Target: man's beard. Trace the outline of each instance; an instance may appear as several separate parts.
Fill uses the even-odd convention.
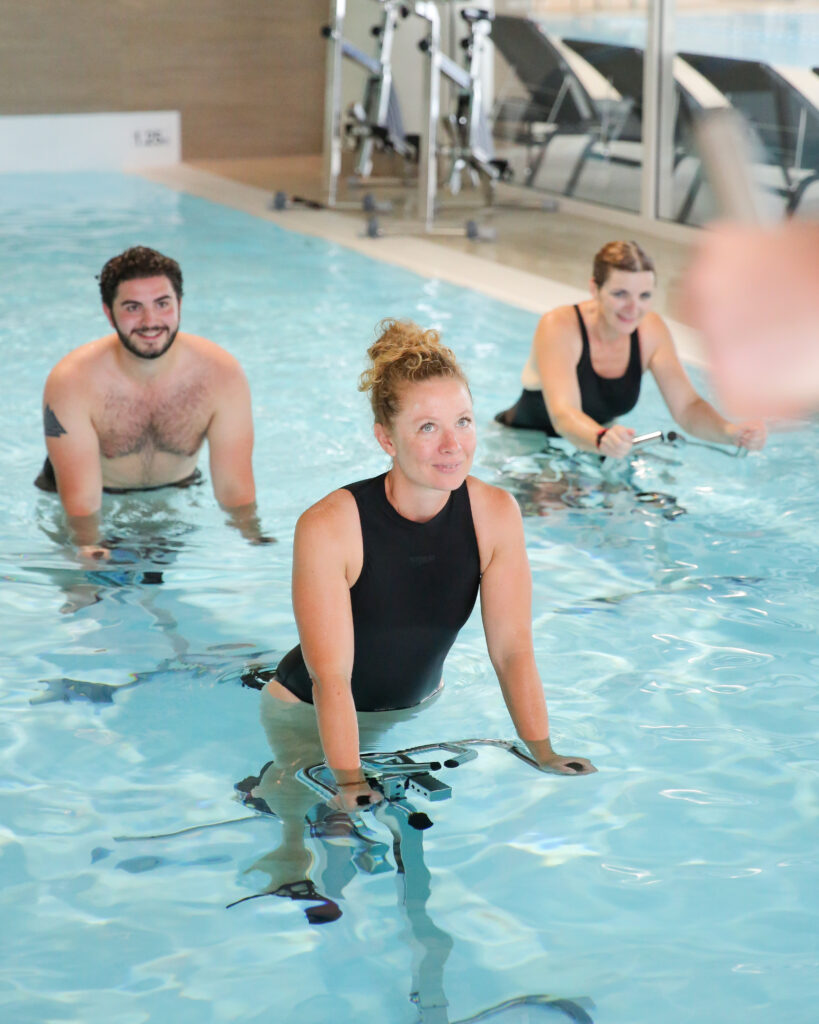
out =
[[[173,343],[178,333],[179,327],[172,331],[168,330],[168,338],[166,344],[162,347],[154,351],[146,352],[140,351],[129,338],[119,328],[115,321],[114,326],[117,335],[120,341],[126,349],[137,357],[142,359],[151,360],[155,359],[165,354],[169,349]]]

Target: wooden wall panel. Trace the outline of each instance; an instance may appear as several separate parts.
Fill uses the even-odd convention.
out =
[[[320,152],[323,117],[325,46],[319,30],[328,17],[328,0],[10,0],[0,0],[0,114],[68,113],[152,109],[180,109],[182,116],[184,158],[250,157]]]

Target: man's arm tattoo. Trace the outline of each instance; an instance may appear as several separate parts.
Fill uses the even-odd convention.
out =
[[[58,437],[68,432],[62,425],[54,412],[48,404],[46,404],[43,415],[45,437]]]

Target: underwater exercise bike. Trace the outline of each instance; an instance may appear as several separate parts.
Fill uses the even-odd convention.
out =
[[[587,1010],[595,1007],[588,997],[564,998],[535,993],[508,999],[460,1020],[451,1022],[443,982],[444,965],[454,944],[451,936],[435,924],[425,908],[431,893],[431,876],[423,857],[423,832],[432,827],[433,821],[411,803],[409,797],[418,797],[434,804],[452,797],[452,787],[434,774],[446,768],[457,768],[476,759],[481,748],[495,747],[506,751],[537,770],[542,771],[532,757],[513,742],[489,739],[467,739],[451,742],[426,744],[391,752],[362,753],[360,759],[367,782],[384,796],[381,802],[369,805],[365,796],[359,806],[391,831],[395,868],[403,884],[400,891],[409,926],[413,949],[413,980],[410,998],[418,1010],[418,1024],[476,1024],[502,1018],[504,1022],[573,1021],[577,1024],[594,1024]],[[353,830],[362,848],[353,859],[359,869],[373,874],[391,870],[385,855],[391,846],[378,842],[376,834],[358,817]],[[297,771],[296,778],[319,794],[325,802],[339,793],[331,770],[322,762]],[[577,761],[568,765],[583,768]]]

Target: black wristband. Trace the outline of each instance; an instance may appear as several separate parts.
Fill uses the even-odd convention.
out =
[[[603,438],[609,429],[604,427],[597,432],[595,443],[595,447],[599,450]]]

